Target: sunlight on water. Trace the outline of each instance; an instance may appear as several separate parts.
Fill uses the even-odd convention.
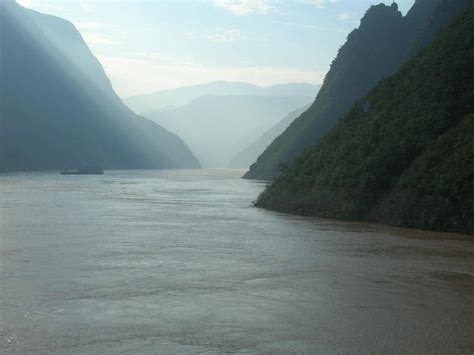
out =
[[[63,176],[53,173],[8,174],[0,176],[1,219],[0,352],[13,352],[144,353],[261,352],[297,353],[358,352],[469,353],[474,350],[472,327],[474,320],[474,245],[470,237],[395,229],[357,223],[347,223],[282,215],[253,208],[251,204],[265,183],[239,179],[241,171],[205,170],[201,171],[113,171],[101,176]]]

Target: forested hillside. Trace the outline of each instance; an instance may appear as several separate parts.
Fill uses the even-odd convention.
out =
[[[469,5],[470,0],[417,0],[407,15],[403,18],[395,2],[390,7],[382,4],[371,7],[362,19],[360,26],[349,35],[345,44],[341,48],[326,77],[323,85],[313,105],[290,125],[288,129],[271,144],[251,167],[245,178],[272,179],[279,174],[279,167],[292,161],[309,148],[317,145],[319,141],[348,111],[355,101],[367,94],[380,80],[398,70],[403,63],[432,41],[438,32]]]
[[[317,147],[303,154],[258,199],[257,206],[287,212],[341,219],[370,221],[398,226],[457,232],[474,233],[474,125],[474,4],[466,13],[439,36],[435,43],[405,65],[394,75],[384,80],[367,96],[352,106],[350,112],[321,142]],[[371,110],[363,110],[364,102],[370,102]]]

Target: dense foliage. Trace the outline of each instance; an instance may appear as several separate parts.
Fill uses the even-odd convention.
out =
[[[401,68],[398,73],[384,80],[365,98],[353,106],[350,112],[321,142],[317,147],[304,153],[258,199],[257,206],[288,212],[351,220],[366,220],[400,226],[437,230],[474,233],[474,4],[466,13],[439,36],[435,43]],[[364,112],[361,103],[366,100],[373,106],[370,112]]]
[[[316,145],[319,141],[349,110],[354,103],[369,92],[380,80],[398,70],[405,61],[431,42],[438,32],[444,26],[462,10],[466,8],[470,0],[417,0],[408,14],[403,18],[395,3],[390,7],[382,4],[370,8],[361,21],[361,25],[348,36],[347,41],[340,50],[325,79],[324,84],[312,106],[289,126],[286,131],[276,139],[272,143],[261,155],[245,176],[246,178],[271,179],[278,175],[278,167],[294,160],[308,148]]]
[[[16,171],[73,168],[90,165],[97,165],[106,169],[119,168],[198,168],[200,164],[180,138],[152,122],[131,112],[121,101],[112,89],[110,83],[98,61],[92,54],[76,29],[67,21],[25,9],[11,1],[1,1],[0,9],[0,171]]]

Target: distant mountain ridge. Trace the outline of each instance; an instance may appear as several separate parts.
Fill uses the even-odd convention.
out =
[[[181,107],[156,112],[144,113],[144,115],[179,135],[184,139],[203,165],[210,168],[227,168],[232,158],[238,153],[279,121],[283,115],[310,102],[310,98],[297,96],[222,95],[202,95]]]
[[[319,89],[319,85],[313,85],[306,83],[292,83],[275,85],[267,87],[262,87],[243,82],[237,82],[218,81],[202,84],[182,87],[174,89],[159,91],[149,95],[143,95],[131,97],[123,101],[133,110],[138,113],[155,112],[166,108],[182,106],[201,96],[210,95],[223,95],[221,96],[236,95],[271,96],[293,96],[306,97],[308,102],[314,98]]]
[[[456,22],[442,32],[433,44],[407,63],[395,74],[381,81],[372,91],[353,106],[350,111],[316,147],[307,151],[285,170],[258,199],[258,206],[285,212],[348,220],[360,220],[405,227],[474,234],[474,128],[474,1],[467,10]],[[371,110],[364,110],[363,102],[371,102]]]
[[[245,178],[264,179],[272,179],[279,174],[279,167],[290,163],[308,148],[317,145],[320,139],[333,128],[354,103],[369,92],[379,81],[393,73],[409,58],[417,53],[432,41],[436,34],[464,9],[468,6],[471,0],[417,0],[404,18],[399,11],[396,2],[390,6],[382,4],[371,7],[362,19],[359,28],[350,33],[345,44],[341,48],[326,77],[323,85],[312,106],[291,124],[285,132],[276,139],[259,157],[246,174]]]
[[[199,168],[200,164],[181,139],[158,125],[133,113],[125,106],[114,92],[104,71],[72,24],[62,19],[25,9],[11,0],[0,4],[1,59],[0,74],[1,87],[0,98],[0,171],[60,169],[88,165],[97,165],[106,169]]]
[[[241,169],[247,169],[255,162],[257,158],[267,147],[276,138],[285,131],[286,128],[298,117],[310,107],[310,105],[306,105],[306,106],[291,112],[284,118],[267,131],[243,150],[233,157],[229,165],[230,168]]]

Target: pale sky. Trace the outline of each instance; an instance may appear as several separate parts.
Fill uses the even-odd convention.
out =
[[[390,4],[391,0],[179,0],[124,0],[120,1],[100,0],[91,1],[17,0],[22,5],[41,12],[58,16],[73,22],[104,67],[119,95],[123,97],[218,80],[243,81],[266,86],[280,83],[297,82],[321,83],[340,46],[344,43],[348,33],[359,25],[360,19],[370,5],[382,2]],[[405,14],[415,0],[398,0],[399,8]]]

